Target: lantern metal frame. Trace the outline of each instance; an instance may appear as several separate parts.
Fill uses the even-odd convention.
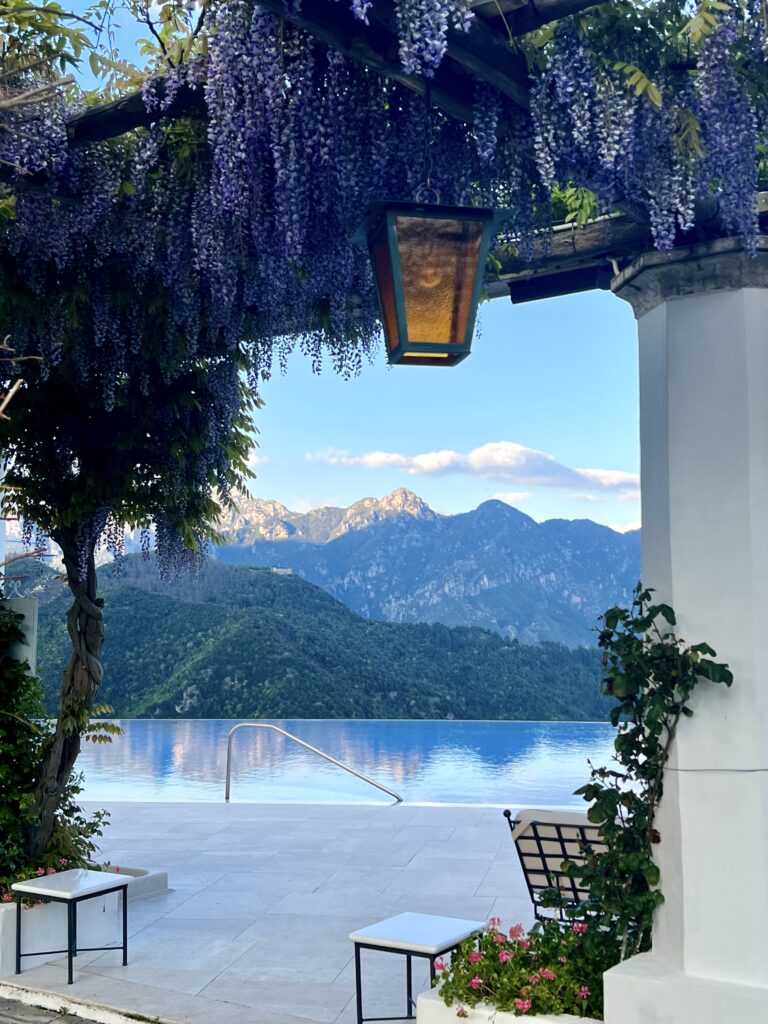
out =
[[[378,201],[370,204],[363,219],[352,238],[353,245],[367,245],[372,257],[371,244],[385,221],[387,250],[393,293],[398,336],[398,344],[391,349],[387,343],[387,357],[390,364],[431,365],[456,365],[470,354],[480,297],[490,244],[496,227],[504,217],[504,211],[488,208],[399,201]],[[459,342],[413,342],[409,340],[404,285],[396,223],[400,216],[412,217],[425,220],[450,220],[483,222],[483,232],[480,243],[464,338]],[[381,307],[386,341],[386,323],[379,280],[374,266],[374,277]]]

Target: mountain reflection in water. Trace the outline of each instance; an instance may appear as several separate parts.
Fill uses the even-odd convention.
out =
[[[406,802],[581,807],[583,802],[571,794],[588,778],[587,758],[598,764],[609,764],[614,730],[605,723],[340,720],[269,720],[404,796]],[[231,720],[122,720],[123,735],[107,745],[85,744],[77,766],[85,772],[85,800],[223,801],[228,731],[237,723]],[[390,802],[383,794],[271,730],[241,730],[234,740],[232,800],[261,802],[350,803]]]

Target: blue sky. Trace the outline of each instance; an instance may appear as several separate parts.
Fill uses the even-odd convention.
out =
[[[262,388],[266,406],[257,415],[259,434],[252,493],[300,511],[326,504],[347,505],[367,495],[380,497],[399,486],[412,489],[440,513],[464,512],[493,497],[500,497],[535,518],[587,518],[619,528],[639,525],[639,460],[636,326],[629,306],[604,291],[515,305],[498,298],[481,306],[479,331],[470,357],[454,368],[387,366],[382,348],[376,361],[350,382],[336,377],[330,367],[316,377],[300,354],[291,359],[286,376],[277,375]]]

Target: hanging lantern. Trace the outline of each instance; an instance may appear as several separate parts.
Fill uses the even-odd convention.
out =
[[[378,202],[371,205],[352,241],[368,245],[381,308],[389,363],[453,366],[469,355],[485,266],[496,217],[494,209],[399,202]]]

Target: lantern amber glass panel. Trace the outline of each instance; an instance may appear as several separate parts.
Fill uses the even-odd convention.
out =
[[[403,285],[408,341],[417,343],[462,345],[464,341],[470,313],[484,226],[483,222],[397,216],[395,222]]]
[[[454,365],[469,354],[487,254],[496,213],[489,209],[435,206],[399,203],[373,205],[355,237],[356,242],[367,242],[379,295],[389,362],[413,365]]]

